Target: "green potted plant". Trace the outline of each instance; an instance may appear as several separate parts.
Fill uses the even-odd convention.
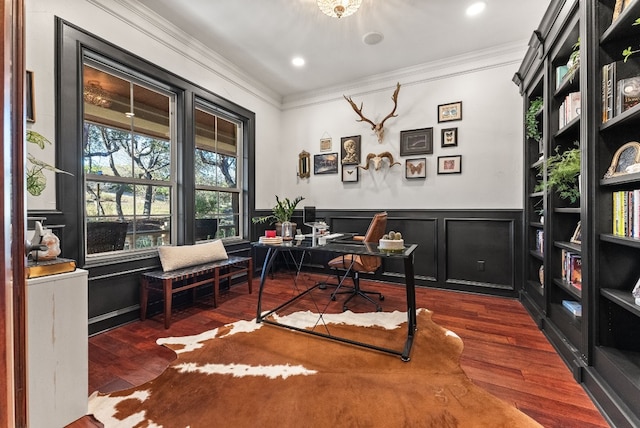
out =
[[[252,222],[256,224],[269,222],[269,224],[276,224],[276,228],[284,222],[291,222],[291,219],[298,203],[305,199],[303,197],[299,196],[292,200],[288,198],[280,199],[276,194],[276,204],[272,210],[272,214],[267,216],[255,217],[252,218]],[[295,228],[295,224],[293,224],[294,230]]]
[[[555,190],[562,199],[568,199],[572,204],[579,200],[580,196],[579,177],[581,164],[579,142],[574,142],[575,147],[562,152],[556,146],[556,153],[548,158],[546,164],[547,176],[547,180],[539,183],[536,187],[535,191],[545,191],[551,189]],[[542,176],[543,167],[542,163],[539,167],[539,175]]]
[[[526,136],[533,139],[538,142],[540,142],[542,138],[542,134],[539,128],[538,116],[543,106],[543,97],[539,97],[533,100],[532,100],[525,116],[526,130]]]

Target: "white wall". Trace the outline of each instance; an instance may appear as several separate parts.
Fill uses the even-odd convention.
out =
[[[123,0],[26,0],[26,68],[34,72],[35,90],[36,122],[26,126],[53,140],[55,133],[54,84],[54,16],[58,16],[74,25],[98,36],[163,68],[189,80],[255,113],[256,117],[256,140],[258,144],[258,157],[271,152],[264,147],[272,147],[278,143],[280,136],[280,98],[271,92],[245,76],[243,72],[163,20],[149,18],[133,5]],[[48,186],[42,196],[36,198],[28,196],[27,206],[31,210],[55,210],[54,174],[47,173]],[[44,153],[30,143],[29,151],[37,157],[52,163],[55,158],[54,147],[48,148]]]
[[[425,209],[520,209],[522,205],[522,104],[517,88],[511,81],[527,45],[505,47],[460,58],[453,58],[411,70],[403,70],[348,86],[284,101],[217,55],[162,19],[149,17],[124,0],[26,0],[27,18],[27,69],[34,71],[36,122],[27,126],[53,140],[54,134],[54,15],[59,17],[122,48],[196,83],[256,113],[256,209],[269,209],[275,204],[275,195],[291,197],[305,196],[304,203],[322,208],[369,209],[411,208]],[[341,136],[362,135],[362,159],[369,153],[390,152],[403,164],[384,171],[361,171],[359,183],[342,184],[339,174],[311,176],[308,180],[296,177],[298,153],[304,149],[313,155],[319,153],[319,139],[328,134],[333,138],[333,151],[339,151]],[[404,160],[399,157],[399,131],[425,127],[434,127],[434,153],[427,156],[427,180],[405,180],[404,175]],[[387,120],[385,142],[379,145],[368,125],[356,122],[357,116],[341,95],[350,95],[357,103],[364,102],[364,115],[376,121],[391,111],[391,98],[396,82],[401,83],[397,113],[399,117]],[[54,210],[55,206],[54,176],[48,172],[48,187],[40,198],[28,197],[28,209],[33,210]],[[463,121],[437,124],[437,104],[463,101]],[[436,171],[437,156],[462,154],[462,175],[438,175]],[[456,126],[459,131],[458,148],[440,148],[440,128]],[[54,147],[43,152],[29,146],[29,151],[39,158],[53,162]]]
[[[379,82],[324,95],[315,99],[291,103],[284,112],[282,131],[282,152],[287,158],[281,195],[291,196],[302,195],[307,199],[302,203],[322,208],[369,209],[521,209],[523,202],[521,181],[522,173],[522,102],[517,89],[511,80],[521,60],[521,49],[509,50],[505,53],[495,53],[484,58],[458,58],[434,69],[407,75],[390,76]],[[333,151],[340,152],[340,137],[361,135],[362,145],[361,155],[363,163],[367,154],[388,151],[403,164],[379,171],[361,170],[359,183],[342,183],[340,175],[313,175],[308,179],[297,179],[295,171],[297,155],[302,150],[319,155],[319,141],[326,133],[333,138]],[[400,130],[434,127],[434,153],[410,157],[427,157],[427,180],[405,179],[405,157],[399,158]],[[397,117],[386,120],[384,141],[381,145],[368,124],[355,121],[359,118],[342,95],[351,96],[358,106],[362,101],[364,115],[375,122],[386,116],[392,109],[391,95],[398,80],[402,85],[399,93]],[[437,105],[457,101],[463,102],[463,120],[437,123]],[[437,175],[437,156],[462,155],[462,173],[458,175]],[[440,129],[458,126],[458,147],[442,148]]]

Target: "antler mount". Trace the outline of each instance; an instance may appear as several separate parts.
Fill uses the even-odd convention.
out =
[[[392,97],[394,104],[393,110],[383,119],[379,123],[375,123],[371,120],[365,117],[362,113],[363,103],[361,103],[359,108],[354,102],[351,97],[343,96],[349,103],[353,109],[361,118],[356,121],[361,122],[366,122],[370,124],[372,129],[377,136],[379,144],[383,142],[384,133],[384,129],[383,127],[386,120],[392,117],[396,117],[399,115],[395,114],[397,107],[397,100],[401,84],[398,82],[395,90]]]

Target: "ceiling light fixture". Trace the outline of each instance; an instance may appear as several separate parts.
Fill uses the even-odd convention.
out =
[[[91,80],[87,82],[84,88],[83,97],[85,102],[101,107],[108,108],[110,107],[112,103],[108,98],[109,97],[109,93],[101,87],[99,82],[95,80]]]
[[[487,4],[483,1],[479,1],[470,5],[466,10],[467,17],[468,16],[475,16],[479,14],[485,9],[486,5]]]
[[[301,67],[305,65],[305,61],[304,58],[300,57],[294,57],[292,60],[292,64],[296,67]]]
[[[320,10],[325,14],[331,17],[337,18],[346,17],[356,12],[360,6],[363,0],[317,0],[317,4]]]

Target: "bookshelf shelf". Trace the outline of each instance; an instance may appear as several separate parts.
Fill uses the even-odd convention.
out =
[[[640,189],[640,172],[603,179],[619,149],[627,143],[640,140],[640,104],[633,94],[616,97],[623,84],[631,86],[640,80],[640,51],[624,62],[622,51],[627,48],[640,49],[640,25],[632,25],[640,16],[640,0],[553,0],[536,33],[541,35],[544,51],[531,47],[520,68],[518,81],[525,108],[537,97],[545,99],[539,132],[545,137],[539,147],[525,139],[524,180],[525,263],[521,300],[533,318],[569,366],[613,426],[640,426],[640,309],[631,293],[640,276],[640,239],[613,234],[613,222],[617,220],[618,234],[633,233],[636,222],[631,222],[633,211],[613,207],[628,207],[637,197],[633,191]],[[537,182],[547,178],[536,175],[552,155],[571,149],[577,140],[580,146],[581,201],[573,204],[560,198],[554,191],[534,192]],[[562,78],[579,37],[579,67],[572,80]],[[572,285],[567,268],[575,270],[580,265],[581,282],[580,289]],[[566,301],[581,303],[581,316],[574,316],[563,304],[570,306]],[[580,244],[569,242],[579,221],[581,226]],[[537,253],[535,243],[541,232],[544,238],[544,250]],[[539,208],[544,208],[544,223],[537,224]],[[573,92],[579,92],[579,115],[574,109],[578,96]],[[544,285],[540,284],[539,270],[544,270]],[[615,6],[622,12],[613,20]]]

